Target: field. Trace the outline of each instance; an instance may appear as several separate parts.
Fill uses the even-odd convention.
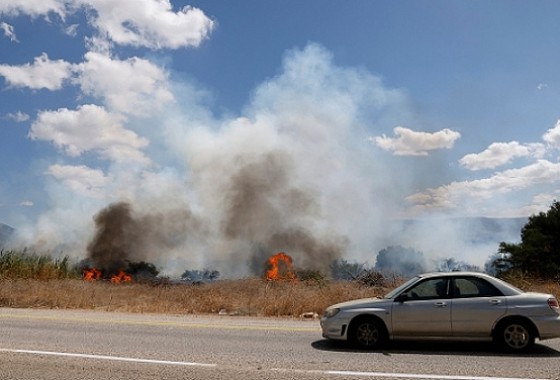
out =
[[[198,284],[189,284],[163,280],[155,281],[114,283],[108,280],[84,281],[79,273],[69,265],[68,260],[53,260],[44,256],[28,255],[3,252],[0,256],[0,307],[66,309],[80,309],[148,313],[196,314],[218,313],[235,315],[300,317],[304,315],[321,314],[328,305],[338,302],[358,298],[380,296],[403,281],[397,277],[387,278],[379,286],[368,286],[356,281],[331,281],[321,278],[302,281],[268,281],[261,278],[249,278],[233,280],[221,280]],[[541,281],[518,276],[509,276],[506,280],[525,290],[540,291],[560,296],[560,283],[556,281]]]
[[[304,313],[322,313],[325,307],[335,302],[355,298],[375,296],[381,293],[381,289],[361,287],[351,282],[341,282],[323,285],[311,285],[300,282],[271,282],[257,278],[217,281],[212,283],[199,285],[171,284],[124,283],[116,284],[106,281],[89,282],[76,279],[49,280],[45,281],[29,279],[10,280],[4,279],[0,281],[0,307],[27,308],[93,309],[109,311],[167,313],[180,314],[215,313],[226,313],[231,315],[288,316],[298,317]]]

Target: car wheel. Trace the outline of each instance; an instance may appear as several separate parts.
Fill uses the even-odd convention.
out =
[[[374,318],[369,317],[365,318],[362,317],[352,322],[349,332],[349,339],[352,344],[360,348],[367,349],[373,349],[381,347],[386,339],[386,331],[382,323]]]
[[[513,320],[503,323],[498,330],[498,336],[497,334],[498,342],[506,349],[512,351],[522,351],[527,349],[533,345],[535,340],[535,335],[530,325],[526,321]]]

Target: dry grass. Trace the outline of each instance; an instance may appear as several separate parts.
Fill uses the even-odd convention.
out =
[[[382,279],[385,288],[365,286],[364,284],[381,284],[377,280],[370,282],[346,281],[332,282],[319,275],[307,274],[306,280],[292,282],[266,281],[261,278],[251,278],[235,280],[223,280],[199,285],[177,284],[162,280],[157,283],[122,283],[116,284],[104,280],[89,282],[81,279],[81,272],[71,266],[67,258],[55,260],[45,255],[30,254],[26,252],[0,251],[0,307],[67,309],[97,309],[106,311],[187,314],[227,313],[231,315],[282,316],[298,317],[304,313],[322,313],[327,306],[341,301],[382,295],[402,282],[398,276]],[[503,279],[527,291],[537,291],[560,295],[560,279],[544,281],[531,279],[524,275],[512,273]]]
[[[110,311],[181,314],[193,314],[224,313],[233,315],[272,316],[283,316],[296,317],[308,312],[321,314],[327,306],[337,302],[366,297],[380,296],[389,289],[383,288],[374,288],[362,286],[355,282],[331,282],[317,283],[295,282],[272,282],[254,278],[235,280],[225,280],[203,285],[127,283],[114,284],[108,281],[89,282],[78,279],[59,279],[46,281],[30,279],[14,279],[0,278],[0,307],[66,309],[92,309]],[[560,284],[553,281],[530,281],[518,279],[510,282],[528,291],[540,291],[560,296]],[[387,284],[388,288],[396,286],[399,280],[395,279],[393,283]]]
[[[321,314],[328,305],[345,300],[382,295],[386,289],[364,287],[352,282],[340,282],[324,284],[310,284],[302,282],[271,282],[256,278],[222,281],[200,285],[171,284],[159,285],[136,283],[124,283],[116,284],[106,281],[89,282],[76,279],[67,279],[43,281],[28,279],[0,279],[0,307],[29,308],[96,309],[107,311],[140,312],[184,314],[226,313],[234,315],[277,316],[288,316],[297,317],[304,313],[311,312]]]

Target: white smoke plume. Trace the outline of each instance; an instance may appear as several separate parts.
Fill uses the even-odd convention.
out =
[[[19,242],[79,258],[100,258],[107,253],[102,229],[119,220],[123,222],[112,228],[121,235],[109,238],[109,249],[122,250],[120,258],[151,261],[168,274],[179,274],[186,268],[216,268],[226,276],[241,276],[257,271],[267,257],[281,250],[292,256],[296,267],[325,270],[335,258],[374,262],[378,251],[389,245],[400,244],[437,250],[432,244],[418,244],[427,236],[412,235],[415,231],[402,231],[396,222],[405,208],[402,200],[413,192],[427,172],[388,163],[390,156],[375,148],[368,136],[392,130],[395,125],[410,125],[412,119],[406,95],[398,90],[387,88],[378,77],[360,69],[337,66],[327,49],[315,44],[288,52],[277,75],[258,86],[241,115],[215,116],[207,105],[203,91],[188,83],[169,84],[175,101],[161,107],[152,115],[121,119],[124,132],[150,142],[136,147],[149,159],[108,161],[120,155],[117,147],[95,147],[107,161],[95,168],[76,166],[76,171],[58,163],[58,177],[50,177],[47,189],[51,199],[51,208],[34,224],[19,230]],[[118,261],[109,253],[109,260],[116,266]],[[120,212],[121,218],[111,217],[112,212]],[[97,181],[90,180],[88,174],[95,174]],[[445,256],[443,251],[432,254]]]

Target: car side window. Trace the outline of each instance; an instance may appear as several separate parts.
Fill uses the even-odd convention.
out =
[[[421,282],[408,290],[404,293],[407,297],[408,300],[423,300],[445,298],[447,297],[447,279],[436,278],[438,279],[429,279]]]
[[[483,279],[471,277],[464,278],[458,278],[454,280],[453,295],[454,298],[489,297],[502,296],[503,294],[494,286],[487,281]]]

